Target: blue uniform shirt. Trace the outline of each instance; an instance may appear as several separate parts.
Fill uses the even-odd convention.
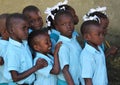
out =
[[[82,71],[82,75],[81,73],[82,78],[91,78],[92,80],[93,85],[108,85],[107,73],[106,68],[105,56],[103,50],[102,51],[101,47],[98,46],[99,50],[99,51],[95,49],[95,48],[90,45],[86,43],[85,46],[85,47],[81,53],[80,58],[81,65]]]
[[[34,60],[34,64],[36,64],[36,62],[39,58],[43,58],[44,59],[48,62],[48,66],[38,70],[39,71],[34,72],[36,73],[36,79],[34,85],[56,85],[57,83],[57,79],[56,75],[51,74],[50,71],[52,70],[54,62],[54,57],[48,54],[48,56],[45,55],[37,52],[36,55],[36,56]]]
[[[6,63],[5,67],[6,67],[4,71],[4,75],[8,80],[12,80],[11,75],[10,75],[9,71],[14,70],[19,72],[20,73],[21,73],[29,69],[33,66],[31,52],[30,52],[26,42],[22,43],[20,43],[10,38],[9,41],[7,48],[6,55]],[[21,84],[25,83],[30,84],[34,81],[35,78],[34,74],[32,74],[26,78],[21,80],[15,83]]]
[[[82,50],[81,46],[79,45],[75,37],[74,37],[70,39],[64,36],[60,35],[58,42],[61,41],[62,41],[62,44],[59,51],[59,58],[61,71],[64,67],[64,66],[69,65],[69,71],[71,75],[73,80],[74,80],[75,85],[79,85],[79,80],[78,82],[79,78],[80,73],[79,75],[81,68],[80,70],[79,56]],[[64,81],[66,81],[62,72],[62,70],[58,76],[58,79]]]

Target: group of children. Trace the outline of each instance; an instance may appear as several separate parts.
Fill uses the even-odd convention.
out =
[[[59,4],[59,3],[51,8],[49,8],[44,12],[48,15],[46,21],[48,27],[43,27],[43,21],[40,10],[35,6],[31,5],[24,8],[22,13],[4,14],[0,15],[0,32],[1,36],[0,43],[0,85],[108,85],[107,72],[106,67],[105,56],[116,53],[117,49],[116,47],[109,47],[108,51],[106,51],[104,40],[104,38],[107,32],[107,28],[109,23],[109,21],[106,14],[102,13],[100,9],[93,12],[89,12],[88,14],[84,16],[84,21],[80,28],[81,33],[84,39],[84,44],[83,49],[76,38],[80,35],[75,31],[75,26],[79,21],[78,17],[75,12],[75,11],[71,6],[67,5],[67,0],[63,3]]]

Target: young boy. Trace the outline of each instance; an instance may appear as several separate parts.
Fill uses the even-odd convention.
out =
[[[6,25],[9,33],[10,35],[9,42],[7,48],[5,57],[6,57],[5,63],[4,74],[5,78],[9,80],[7,81],[12,81],[12,80],[17,83],[15,84],[22,85],[32,85],[32,84],[35,79],[35,77],[34,72],[43,67],[47,65],[46,63],[42,64],[43,62],[41,64],[41,59],[37,59],[39,60],[37,61],[35,66],[33,66],[33,62],[31,54],[29,49],[27,45],[27,44],[28,43],[23,41],[26,40],[28,36],[28,23],[26,17],[24,15],[17,13],[13,13],[15,14],[11,14],[7,19]]]
[[[30,28],[29,33],[33,31],[33,30],[37,30],[41,29],[43,25],[43,21],[40,10],[35,6],[34,5],[30,5],[26,7],[23,9],[23,13],[28,19],[29,23],[30,27],[29,25]]]
[[[81,76],[84,80],[85,81],[85,85],[108,85],[107,73],[106,68],[105,56],[103,51],[99,45],[101,45],[104,39],[103,31],[102,27],[101,29],[99,23],[93,20],[88,20],[90,21],[86,21],[82,24],[81,29],[81,33],[82,33],[84,38],[86,41],[85,47],[84,48],[81,53],[80,57],[80,61],[82,70]]]
[[[8,40],[9,36],[9,35],[6,28],[6,20],[9,15],[10,14],[5,13],[3,14],[1,14],[0,17],[0,31],[1,39]]]
[[[4,75],[4,67],[5,61],[4,63],[5,57],[4,56],[6,53],[6,49],[8,44],[9,34],[7,31],[6,25],[6,21],[7,17],[11,14],[3,13],[5,14],[1,14],[0,17],[0,32],[1,36],[0,43],[0,85],[15,85],[15,83],[11,82],[8,83],[8,82],[4,76],[3,73]]]

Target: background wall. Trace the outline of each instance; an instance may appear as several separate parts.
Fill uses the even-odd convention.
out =
[[[110,23],[108,28],[109,28],[107,37],[105,38],[113,45],[119,46],[117,47],[119,48],[120,46],[120,30],[119,26],[120,22],[120,10],[119,12],[120,6],[120,0],[68,0],[69,2],[68,4],[70,5],[75,9],[78,16],[80,20],[78,26],[77,24],[76,28],[79,32],[80,25],[82,22],[82,16],[88,12],[90,8],[96,8],[98,6],[106,6],[107,8],[107,13],[110,20]],[[23,8],[26,6],[30,5],[34,5],[40,8],[41,11],[44,19],[44,23],[45,21],[46,14],[45,16],[44,12],[47,7],[50,7],[56,4],[61,1],[65,1],[63,0],[0,0],[0,14],[5,13],[22,12]],[[108,71],[110,83],[110,85],[120,85],[120,49],[118,52],[118,54],[113,57],[108,58]]]
[[[107,13],[110,20],[109,29],[110,39],[111,37],[110,41],[111,39],[113,43],[116,42],[116,43],[120,43],[120,39],[119,41],[120,35],[119,34],[120,30],[119,28],[120,16],[119,18],[120,14],[120,10],[119,12],[120,6],[119,7],[120,3],[120,0],[114,1],[116,0],[68,0],[69,2],[68,4],[72,6],[76,11],[76,12],[79,17],[80,21],[78,25],[76,26],[77,30],[79,29],[80,25],[82,22],[82,16],[88,12],[90,8],[96,8],[98,6],[106,6],[107,8]],[[32,5],[31,4],[36,6],[40,8],[41,11],[44,18],[44,22],[45,20],[46,14],[45,16],[44,12],[47,7],[50,7],[56,4],[61,1],[65,1],[63,0],[0,0],[0,13],[4,13],[6,12],[10,13],[17,12],[22,12],[23,8],[28,5]],[[117,38],[115,37],[119,37],[119,38],[115,39]],[[115,38],[113,38],[114,36]]]

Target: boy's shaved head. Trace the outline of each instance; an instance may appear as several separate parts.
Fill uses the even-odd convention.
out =
[[[92,28],[92,26],[100,26],[100,25],[97,21],[93,20],[89,20],[89,21],[82,22],[84,23],[82,24],[80,30],[82,34],[83,35],[87,33],[89,33]]]

